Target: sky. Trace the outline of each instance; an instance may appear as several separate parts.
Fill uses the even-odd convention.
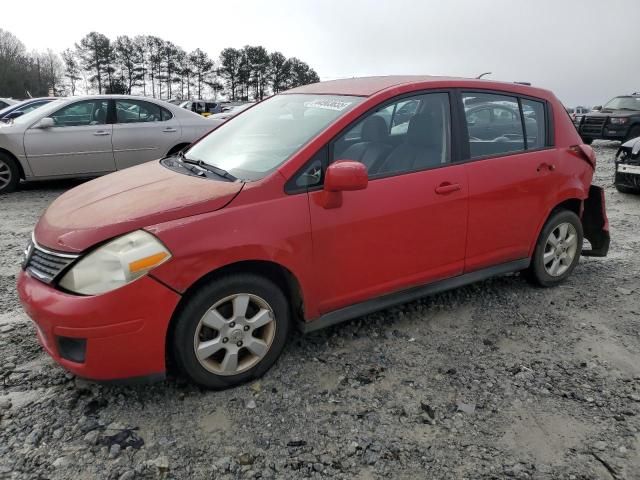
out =
[[[113,39],[119,35],[151,34],[169,40],[187,50],[201,48],[215,58],[223,48],[257,45],[302,59],[318,72],[322,80],[359,76],[401,74],[425,74],[474,77],[483,72],[493,72],[485,78],[504,81],[527,81],[536,86],[550,89],[568,106],[602,104],[614,96],[640,90],[640,0],[283,0],[201,1],[183,0],[179,2],[114,0],[97,4],[83,0],[29,0],[29,13],[25,14],[24,3],[13,0],[2,0],[0,27],[18,36],[29,50],[63,50],[71,47],[90,31],[98,31]],[[33,14],[49,11],[53,6],[55,14]]]

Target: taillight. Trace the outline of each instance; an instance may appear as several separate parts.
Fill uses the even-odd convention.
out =
[[[595,169],[596,165],[596,156],[594,151],[589,145],[583,144],[575,145],[568,148],[576,154],[586,161]]]

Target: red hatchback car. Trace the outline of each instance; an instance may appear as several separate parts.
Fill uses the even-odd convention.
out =
[[[277,360],[295,323],[307,332],[413,299],[505,273],[521,271],[540,286],[553,286],[567,279],[582,255],[606,256],[610,243],[602,189],[591,185],[596,159],[591,148],[583,144],[561,102],[549,91],[517,84],[439,77],[376,77],[325,82],[297,88],[263,101],[224,124],[180,154],[92,180],[64,194],[53,202],[36,226],[17,285],[24,307],[35,323],[41,344],[58,363],[80,376],[101,380],[164,376],[169,358],[193,381],[212,389],[232,386],[260,376]],[[591,246],[583,251],[583,235]]]

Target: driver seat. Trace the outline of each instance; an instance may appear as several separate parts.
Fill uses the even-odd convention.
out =
[[[377,167],[387,156],[392,148],[388,143],[388,128],[386,122],[381,116],[373,115],[365,120],[362,126],[361,137],[361,141],[350,146],[343,152],[342,157],[347,160],[355,160],[363,163],[369,172],[375,172]]]

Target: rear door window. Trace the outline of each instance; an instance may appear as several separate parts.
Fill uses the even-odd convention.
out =
[[[132,123],[157,122],[162,120],[161,107],[155,104],[147,102],[135,100],[116,100],[116,113],[117,123]]]
[[[527,145],[527,149],[531,149],[544,148],[546,145],[546,123],[545,106],[543,102],[526,99],[521,100],[525,123]]]
[[[469,139],[469,146],[471,158],[476,158],[511,153],[525,150],[525,145],[522,120],[518,101],[516,97],[482,93],[466,93],[462,94]]]

